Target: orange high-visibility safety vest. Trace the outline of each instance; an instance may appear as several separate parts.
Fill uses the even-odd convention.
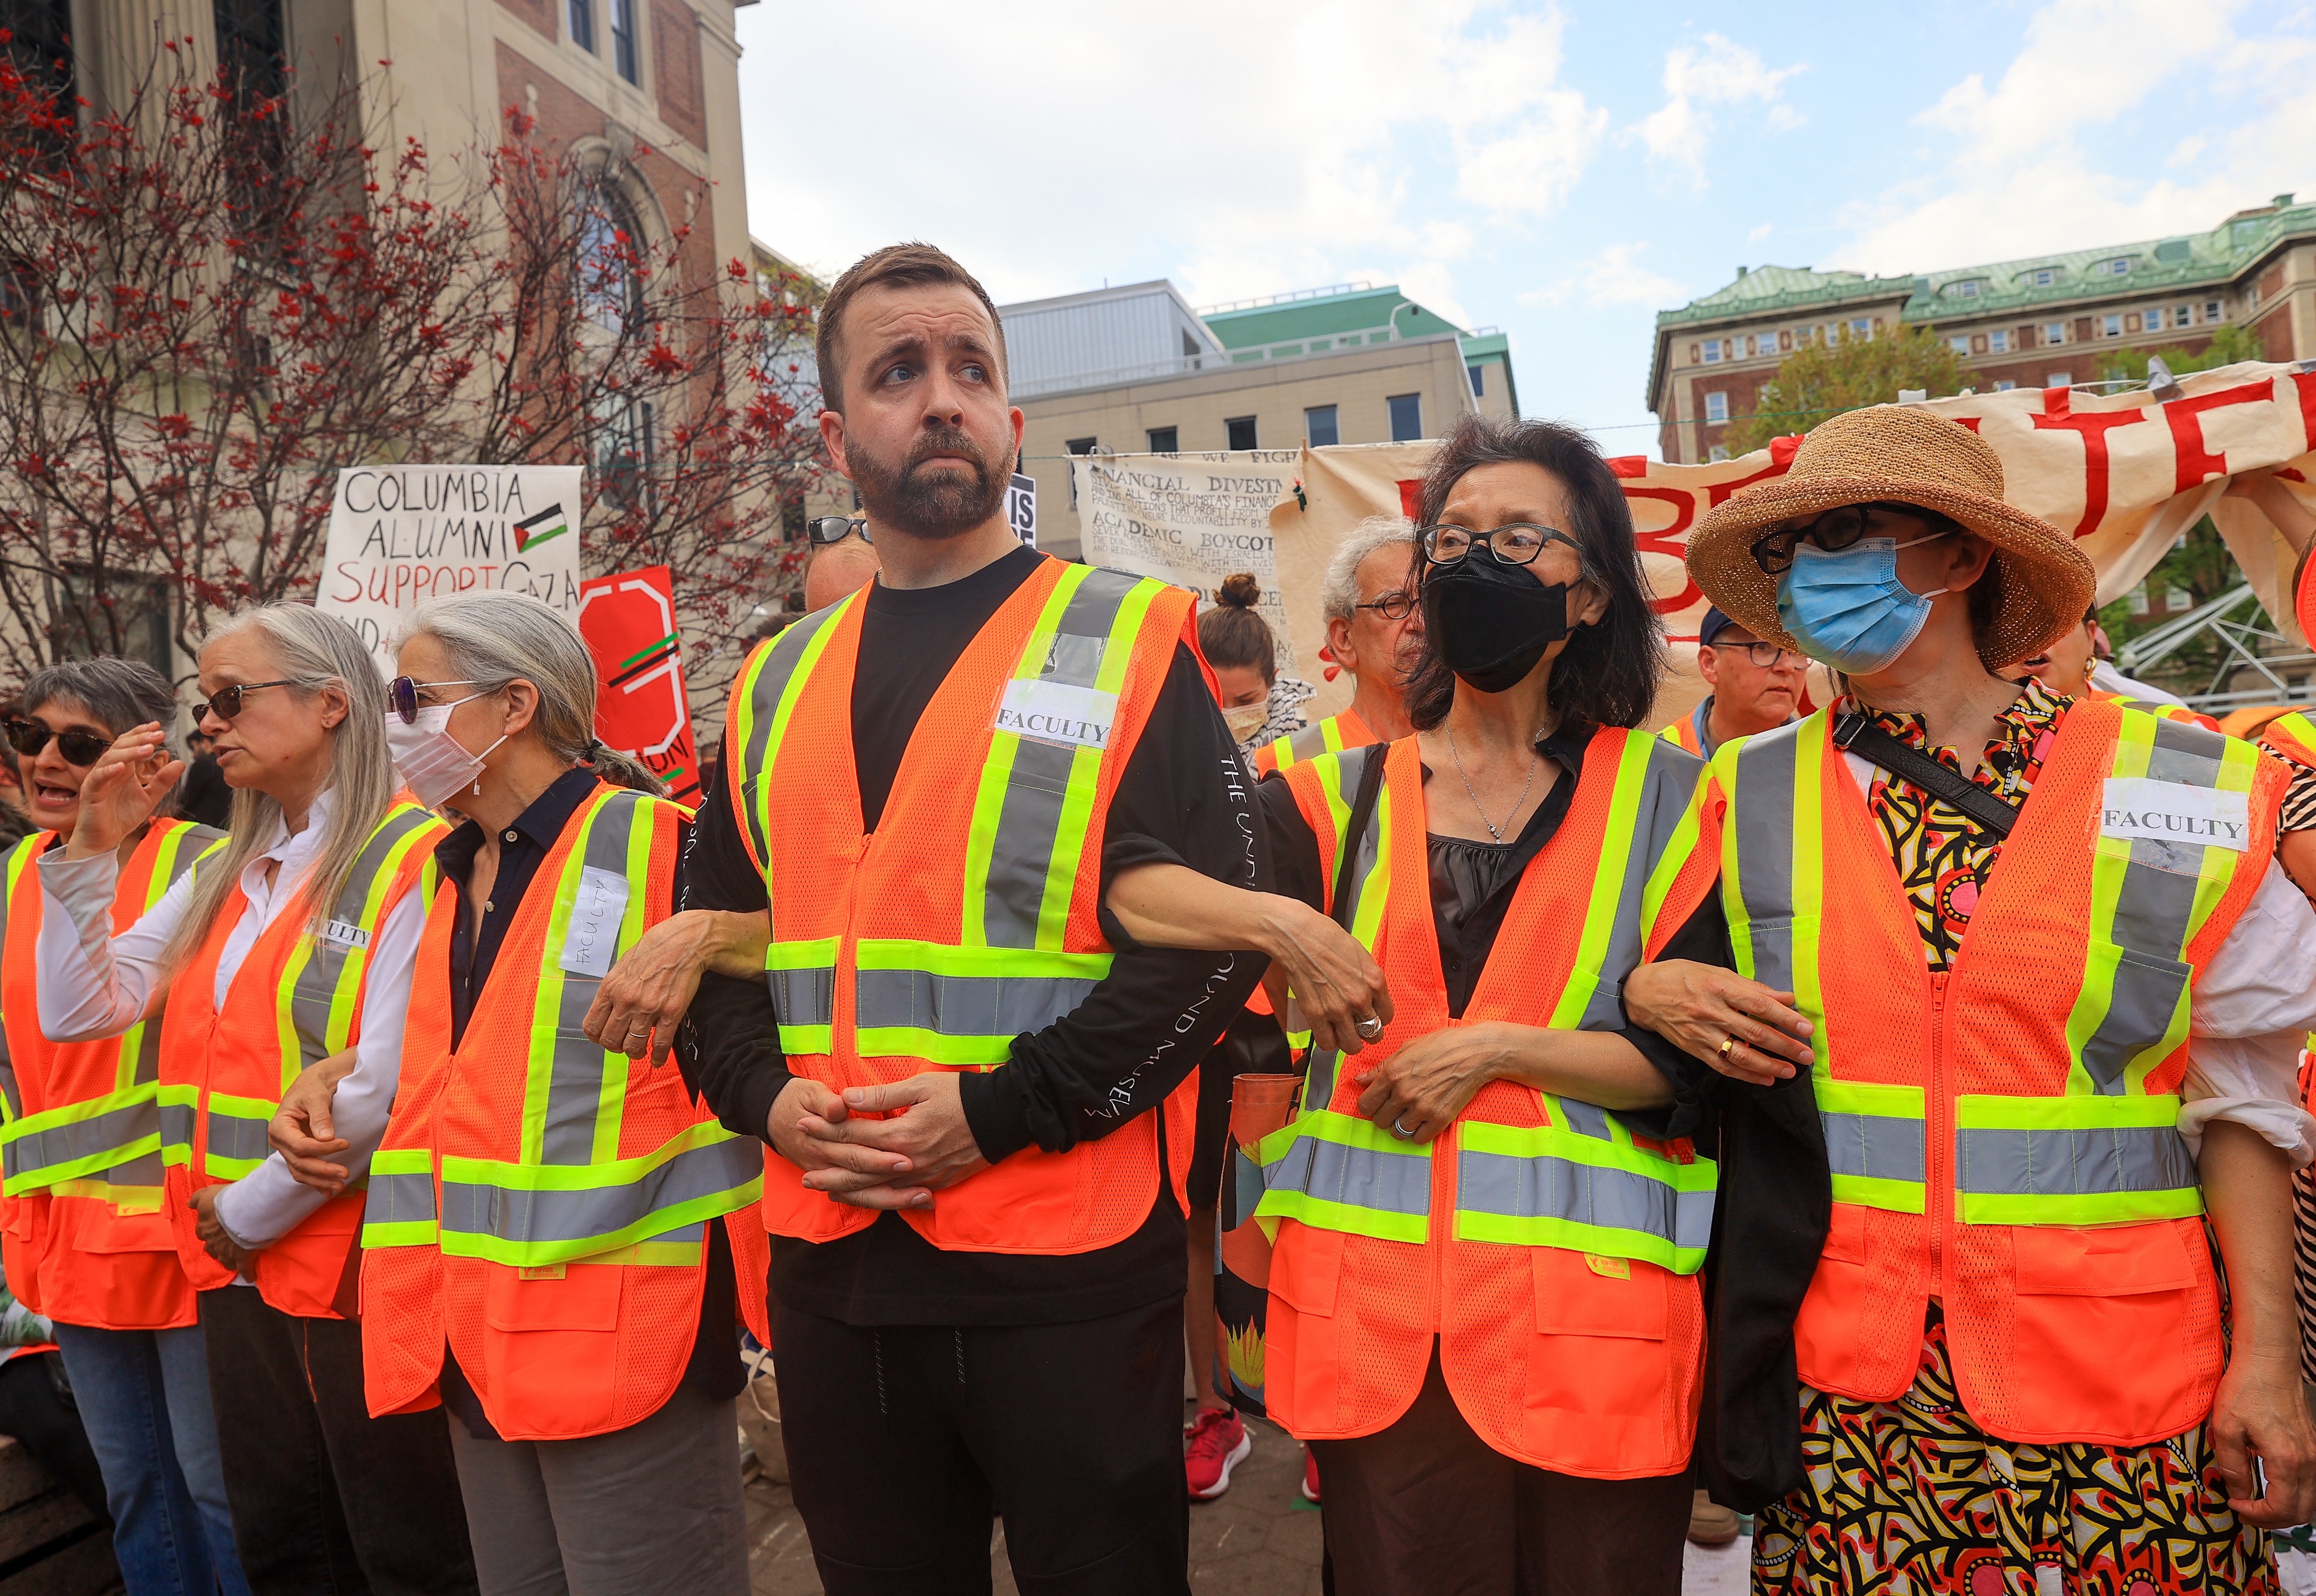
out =
[[[414,803],[396,803],[368,838],[320,935],[308,931],[308,909],[301,900],[279,915],[253,945],[230,985],[221,1012],[213,1001],[217,967],[231,930],[248,905],[237,882],[229,889],[202,944],[174,980],[162,1029],[160,1102],[165,1179],[164,1203],[186,1272],[198,1290],[227,1287],[235,1277],[201,1248],[187,1200],[199,1188],[229,1182],[254,1170],[269,1155],[268,1125],[289,1085],[308,1066],[358,1042],[370,946],[396,905],[431,875],[431,851],[449,828]],[[282,1238],[254,1254],[250,1274],[265,1302],[282,1312],[301,1317],[343,1317],[334,1306],[358,1238],[363,1196],[351,1192],[325,1203]]]
[[[2190,724],[2215,732],[2221,730],[2218,722],[2212,718],[2185,706],[2139,700],[2119,694],[2093,690],[2083,695],[2085,699],[2115,703],[2151,715],[2159,718]]]
[[[2295,711],[2279,717],[2270,721],[2256,734],[2256,740],[2266,743],[2280,756],[2304,768],[2316,769],[2316,725],[2307,715]]]
[[[2196,1164],[2176,1128],[2196,978],[2238,920],[2267,868],[2286,771],[2245,743],[2110,702],[2078,701],[2068,711],[1947,972],[1929,973],[1912,910],[1824,711],[1724,753],[1715,769],[1731,807],[1724,834],[1723,887],[1741,972],[1785,990],[1811,1021],[1816,1102],[1826,1130],[1834,1202],[1830,1235],[1795,1327],[1800,1376],[1816,1388],[1868,1401],[1894,1401],[1913,1380],[1928,1301],[1941,1298],[1961,1396],[1975,1422],[2006,1440],[2144,1445],[2176,1436],[2205,1419],[2224,1360]]]
[[[1612,727],[1595,733],[1562,827],[1525,872],[1465,1012],[1450,1020],[1431,905],[1421,756],[1415,738],[1297,764],[1285,778],[1334,869],[1352,846],[1350,928],[1383,966],[1396,1012],[1378,1040],[1347,1069],[1331,1051],[1311,1056],[1300,1116],[1256,1147],[1267,1187],[1256,1214],[1276,1223],[1264,1374],[1268,1411],[1300,1439],[1341,1439],[1377,1433],[1405,1413],[1421,1389],[1436,1335],[1444,1378],[1461,1412],[1491,1448],[1533,1466],[1602,1479],[1662,1476],[1682,1468],[1692,1449],[1702,1364],[1704,1322],[1696,1279],[1710,1235],[1715,1172],[1688,1143],[1653,1144],[1601,1109],[1501,1080],[1484,1085],[1450,1128],[1428,1146],[1402,1139],[1358,1114],[1359,1075],[1407,1044],[1447,1029],[1494,1021],[1567,1030],[1621,1027],[1620,982],[1679,928],[1711,890],[1719,843],[1704,823],[1705,766],[1658,736]],[[1384,783],[1368,825],[1358,838],[1343,837],[1364,761],[1385,760]]]
[[[1322,754],[1373,745],[1378,739],[1351,708],[1347,709],[1301,730],[1276,739],[1256,750],[1251,757],[1258,779],[1275,771],[1285,770]]]
[[[45,904],[37,863],[57,834],[44,831],[21,840],[0,865],[0,1015],[4,1015],[4,1039],[0,1041],[0,1171],[4,1171],[7,1286],[26,1306],[67,1324],[117,1330],[174,1328],[196,1322],[195,1298],[162,1207],[164,1176],[159,1098],[161,1021],[147,1019],[114,1038],[76,1043],[50,1042],[39,1026],[36,947]],[[119,877],[112,917],[115,933],[127,930],[190,868],[216,847],[225,834],[177,819],[152,823]]]
[[[1658,735],[1666,741],[1701,759],[1706,757],[1697,723],[1697,712],[1693,711],[1670,723],[1661,729]]]
[[[1101,845],[1110,798],[1167,678],[1177,643],[1194,642],[1192,595],[1162,583],[1046,557],[969,643],[917,721],[876,834],[864,836],[852,744],[851,700],[865,601],[860,593],[797,622],[753,655],[735,682],[729,718],[733,802],[752,858],[764,873],[772,923],[767,970],[789,1069],[838,1089],[892,1082],[933,1069],[990,1069],[1006,1063],[1013,1039],[1073,1012],[1109,968],[1112,955],[1097,922]],[[1130,1235],[1152,1209],[1161,1171],[1160,1126],[1147,1114],[1060,1155],[1029,1147],[937,1194],[932,1208],[901,1217],[944,1250],[1058,1254],[1093,1251]],[[803,1188],[800,1171],[778,1155],[767,1158],[763,1210],[771,1232],[823,1243],[863,1228],[877,1217]],[[1165,1166],[1180,1201],[1194,1123],[1195,1068],[1159,1110],[1168,1139]]]
[[[457,924],[457,884],[445,881],[432,907],[414,979],[400,1089],[386,1136],[372,1162],[363,1232],[362,1316],[367,1401],[373,1416],[434,1406],[446,1343],[499,1433],[508,1440],[573,1439],[625,1428],[655,1413],[677,1387],[688,1362],[706,1285],[707,1226],[758,1200],[763,1164],[762,1142],[732,1135],[688,1094],[680,1073],[589,1042],[582,1023],[615,958],[670,914],[683,808],[633,791],[601,785],[574,811],[515,914],[458,1048],[450,1046],[450,954]],[[741,1301],[762,1338],[765,1253],[760,1226],[742,1223],[733,1235]]]

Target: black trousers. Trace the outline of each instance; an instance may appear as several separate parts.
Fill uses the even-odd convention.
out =
[[[1028,1596],[1187,1596],[1189,1510],[1181,1458],[1182,1309],[1179,1294],[1118,1315],[1071,1324],[992,1327],[856,1327],[772,1303],[777,1374],[792,1488],[828,1596],[988,1596],[993,1514],[1001,1515],[1016,1584]]]
[[[101,1469],[85,1431],[58,1353],[18,1354],[0,1365],[0,1433],[15,1438],[33,1458],[55,1473],[101,1523],[111,1521]]]
[[[240,1559],[255,1596],[476,1596],[477,1578],[443,1409],[372,1420],[365,1404],[360,1322],[293,1317],[265,1305],[256,1288],[235,1285],[199,1294],[225,1484]]]

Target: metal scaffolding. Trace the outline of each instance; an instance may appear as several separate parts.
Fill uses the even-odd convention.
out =
[[[2316,702],[2310,682],[2316,674],[2316,651],[2297,647],[2274,629],[2248,583],[2133,638],[2117,648],[2116,664],[2124,673],[2137,676],[2196,639],[2209,637],[2222,645],[2221,655],[2206,690],[2186,699],[2196,709],[2218,715],[2246,705]],[[2228,685],[2240,671],[2253,672],[2265,684],[2239,690]]]

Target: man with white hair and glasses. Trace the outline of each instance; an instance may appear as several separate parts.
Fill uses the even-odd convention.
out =
[[[1258,777],[1326,752],[1365,746],[1406,736],[1412,730],[1403,709],[1405,678],[1421,650],[1424,628],[1412,579],[1414,541],[1412,523],[1402,516],[1373,516],[1362,522],[1334,552],[1323,580],[1322,604],[1331,660],[1355,680],[1354,700],[1345,710],[1257,750],[1252,757]]]

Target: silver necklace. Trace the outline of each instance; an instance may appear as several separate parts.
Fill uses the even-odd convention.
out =
[[[1490,819],[1476,794],[1463,766],[1452,728],[1448,728],[1448,734],[1453,757],[1469,798],[1493,842],[1500,843],[1503,841],[1503,831]],[[1520,795],[1507,816],[1506,826],[1510,825],[1528,796],[1539,760],[1532,745],[1528,777]]]

